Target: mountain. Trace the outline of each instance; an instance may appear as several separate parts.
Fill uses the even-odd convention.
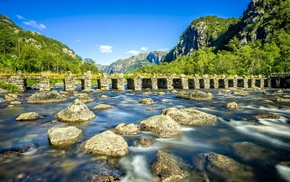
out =
[[[141,53],[135,56],[125,59],[120,59],[115,62],[114,62],[108,66],[100,65],[98,65],[98,68],[108,74],[119,73],[129,73],[133,72],[137,69],[146,66],[150,66],[154,65],[159,64],[167,53],[168,52],[160,51],[151,51],[153,52],[145,53]]]
[[[165,57],[164,62],[170,62],[184,55],[189,55],[193,50],[204,49],[212,46],[216,51],[221,50],[228,50],[227,44],[231,42],[236,41],[235,38],[239,39],[239,44],[243,46],[248,44],[248,42],[259,40],[263,42],[271,42],[274,34],[281,29],[286,31],[289,35],[290,31],[290,4],[289,0],[252,0],[240,19],[234,18],[225,19],[214,16],[208,16],[199,18],[193,21],[181,35],[178,43]]]
[[[180,36],[180,39],[176,46],[174,46],[164,58],[161,64],[157,66],[147,67],[143,67],[137,70],[138,73],[155,73],[190,74],[215,74],[219,75],[223,74],[230,75],[257,75],[262,74],[267,76],[276,73],[290,72],[290,0],[252,0],[244,12],[239,19],[233,18],[225,19],[212,16],[207,16],[199,18],[193,21]]]
[[[66,71],[70,71],[74,73],[80,73],[86,71],[89,67],[91,71],[98,72],[97,68],[90,59],[83,60],[71,49],[67,46],[58,41],[44,36],[38,33],[24,30],[15,24],[7,17],[0,15],[0,72],[14,72],[17,70],[21,70],[27,72],[34,72],[49,71],[61,73]]]

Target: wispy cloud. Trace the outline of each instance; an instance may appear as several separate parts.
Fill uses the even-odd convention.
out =
[[[145,51],[148,50],[148,47],[141,47],[140,49],[141,51]]]
[[[99,46],[99,52],[103,53],[107,53],[108,54],[113,52],[112,48],[113,50],[113,47],[112,46],[106,45],[97,45],[95,46]]]
[[[37,29],[42,30],[46,29],[46,26],[44,24],[40,23],[36,22],[38,21],[32,20],[28,20],[22,16],[20,15],[16,15],[18,19],[22,21],[22,23],[26,24],[25,25],[33,27]]]
[[[124,52],[127,54],[138,55],[139,53],[140,52],[135,50],[131,50],[127,52]]]

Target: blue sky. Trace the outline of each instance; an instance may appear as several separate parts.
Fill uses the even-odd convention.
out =
[[[43,35],[57,40],[65,44],[72,49],[83,58],[92,58],[96,63],[107,65],[121,58],[126,58],[138,53],[159,50],[164,50],[169,51],[172,47],[176,45],[181,34],[193,20],[205,15],[214,15],[225,18],[234,17],[241,17],[243,12],[249,4],[250,0],[159,0],[101,0],[81,0],[83,1],[53,0],[44,1],[36,0],[0,0],[0,14],[7,16],[20,27],[26,30],[37,32]]]

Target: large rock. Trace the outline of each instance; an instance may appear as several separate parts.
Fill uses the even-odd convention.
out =
[[[84,152],[89,153],[103,155],[116,157],[120,156],[124,156],[128,154],[128,145],[124,139],[120,136],[113,133],[112,131],[108,130],[96,135],[83,143],[81,148]]]
[[[57,146],[65,145],[74,143],[79,139],[82,134],[82,131],[79,129],[73,126],[68,126],[70,127],[63,127],[65,128],[58,127],[54,127],[48,130],[48,137],[51,144]]]
[[[199,90],[195,90],[190,92],[183,91],[178,93],[177,97],[180,98],[188,99],[193,100],[211,100],[213,96],[212,95],[211,93],[207,93]]]
[[[54,90],[52,91],[43,91],[37,92],[31,95],[28,99],[28,103],[47,103],[62,102],[67,100],[67,98],[59,93],[59,92]]]
[[[164,110],[163,109],[162,114],[165,115],[169,116],[173,119],[178,123],[180,124],[187,125],[215,125],[217,122],[217,118],[216,116],[199,111],[193,108],[187,108],[179,110],[176,108],[168,108]]]
[[[150,98],[145,98],[141,100],[140,99],[139,103],[147,105],[152,105],[156,103]]]
[[[211,152],[209,153],[205,153],[201,154],[197,157],[194,158],[194,162],[196,167],[201,171],[202,171],[208,175],[210,179],[215,179],[215,181],[226,181],[230,179],[234,179],[234,181],[253,181],[254,177],[254,173],[252,168],[249,166],[240,163],[231,158],[221,154],[213,153],[215,152]]]
[[[88,109],[88,108],[83,102],[78,99],[76,99],[65,109],[57,113],[57,117],[61,119],[61,121],[66,122],[76,123],[79,122],[85,122],[90,120],[96,117],[94,113]]]
[[[92,102],[93,101],[92,97],[91,99],[87,93],[79,93],[74,95],[78,96],[78,99],[85,103]]]
[[[153,116],[142,121],[140,123],[142,130],[149,131],[159,136],[159,137],[166,138],[174,136],[180,134],[181,130],[181,129],[178,123],[174,121],[171,117],[163,115],[156,115],[158,116]]]
[[[173,182],[180,181],[184,178],[188,176],[189,176],[189,172],[185,170],[181,169],[187,167],[185,164],[180,161],[178,161],[171,155],[161,151],[158,151],[157,154],[156,161],[154,162],[152,166],[153,166],[154,175],[155,179],[158,179],[158,181],[167,182]]]
[[[141,130],[139,126],[134,124],[128,124],[122,123],[118,125],[114,130],[114,131],[116,134],[125,135],[133,135],[137,134],[141,132]]]
[[[237,103],[235,102],[229,102],[231,103],[227,103],[226,108],[230,109],[231,110],[235,110],[239,109],[239,107]]]
[[[35,112],[26,112],[28,113],[24,113],[20,115],[16,118],[16,121],[29,121],[36,120],[40,118],[44,118],[42,116]]]
[[[107,104],[100,104],[92,108],[95,109],[102,110],[114,108],[115,107]]]

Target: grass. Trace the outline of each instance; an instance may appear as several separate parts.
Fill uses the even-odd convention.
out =
[[[9,91],[10,92],[20,92],[21,90],[21,89],[14,85],[3,82],[0,82],[0,88],[2,88]]]

